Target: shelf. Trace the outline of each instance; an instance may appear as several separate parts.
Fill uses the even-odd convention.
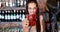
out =
[[[5,8],[0,8],[0,10],[25,10],[27,8],[23,7],[3,7]]]
[[[21,22],[0,22],[0,27],[21,27]]]

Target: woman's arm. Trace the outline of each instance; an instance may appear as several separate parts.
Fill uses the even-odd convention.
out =
[[[46,32],[45,29],[45,23],[43,19],[43,15],[40,15],[40,22],[41,28],[41,32]]]

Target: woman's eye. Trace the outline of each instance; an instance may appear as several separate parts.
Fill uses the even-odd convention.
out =
[[[27,8],[30,9],[36,9],[36,7],[32,8]]]
[[[34,9],[36,9],[35,7]]]
[[[29,8],[27,9],[31,9],[33,8]]]

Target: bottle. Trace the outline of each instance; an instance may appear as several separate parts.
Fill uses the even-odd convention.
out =
[[[16,10],[14,10],[15,12],[14,11],[14,15],[13,18],[14,16],[14,21],[16,21]]]
[[[22,14],[22,19],[26,18],[25,17],[24,11],[25,12],[26,11],[22,10],[23,11]]]
[[[1,10],[0,12],[0,22],[1,20]]]
[[[20,7],[20,0],[16,0],[17,2],[17,7]]]
[[[23,18],[23,10],[21,10],[21,19],[22,17],[21,21]]]
[[[5,10],[3,10],[3,20],[4,22],[5,14]]]
[[[9,11],[7,9],[7,23],[9,20],[9,14],[8,13]]]
[[[2,20],[3,22],[4,20],[4,10],[2,10],[2,16],[1,14]]]
[[[12,0],[9,0],[9,7],[12,7]]]
[[[19,20],[20,14],[20,10],[18,10],[18,14],[17,18],[18,16],[18,22]]]
[[[8,2],[6,2],[6,7],[8,7]]]
[[[4,18],[6,22],[7,20],[7,10],[5,10],[5,18]]]
[[[17,22],[19,18],[18,12],[19,12],[17,9]]]
[[[23,20],[22,19],[21,14],[22,11],[20,10],[19,21]]]
[[[26,7],[26,0],[24,2],[24,7]]]
[[[14,21],[14,14],[11,14],[11,20]]]
[[[16,6],[15,2],[12,2],[12,6],[15,7],[16,7]]]
[[[11,20],[12,22],[14,18],[14,14],[12,9],[11,12],[11,16],[10,14]]]
[[[20,0],[20,6],[23,7],[23,5],[24,1],[22,0]]]
[[[10,21],[10,10],[8,10],[8,21]]]

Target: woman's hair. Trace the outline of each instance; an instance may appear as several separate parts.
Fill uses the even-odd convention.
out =
[[[36,15],[37,20],[36,21],[36,28],[37,32],[40,32],[40,20],[38,19],[40,19],[39,15],[40,15],[39,11],[38,4],[36,0],[28,0],[26,6],[26,14],[30,14],[28,12],[28,4],[31,3],[35,3],[37,8]]]
[[[28,4],[31,3],[35,3],[37,8],[39,7],[38,6],[38,5],[36,0],[28,0],[26,6],[26,14],[30,14],[28,12]],[[38,10],[39,9],[37,9],[37,10]]]

